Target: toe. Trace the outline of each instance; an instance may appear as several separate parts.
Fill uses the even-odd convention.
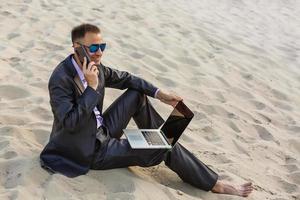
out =
[[[247,187],[252,185],[252,182],[248,182],[242,185],[243,187]]]

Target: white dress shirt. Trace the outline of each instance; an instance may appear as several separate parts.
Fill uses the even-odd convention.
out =
[[[82,83],[85,89],[88,86],[83,73],[82,71],[72,56],[72,62],[77,72]],[[103,119],[101,115],[100,114],[100,113],[96,106],[93,110],[94,113],[96,118],[97,124],[97,128],[99,128],[102,124],[103,126]]]

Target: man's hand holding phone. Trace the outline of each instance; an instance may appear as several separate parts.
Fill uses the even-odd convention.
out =
[[[96,90],[98,86],[98,76],[99,72],[97,67],[93,61],[91,61],[87,66],[87,59],[88,58],[84,57],[83,65],[82,68],[85,78],[87,82],[88,86],[92,87],[95,91]]]

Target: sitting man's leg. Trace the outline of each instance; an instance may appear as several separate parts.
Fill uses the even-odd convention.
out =
[[[122,131],[127,125],[132,116],[139,128],[151,128],[155,129],[161,126],[164,121],[155,110],[146,96],[134,90],[128,90],[123,94],[107,109],[103,115],[105,126],[108,128],[110,137],[107,141],[102,144],[98,152],[96,152],[96,158],[92,168],[95,169],[108,169],[132,166],[140,166],[145,167],[157,165],[164,160],[167,166],[178,174],[181,178],[183,180],[199,188],[207,191],[211,190],[218,193],[224,193],[238,195],[243,194],[232,190],[230,191],[228,185],[216,180],[218,179],[218,175],[205,165],[186,149],[178,143],[170,151],[163,149],[132,149],[126,139],[119,139],[122,135]],[[252,188],[246,188],[245,191],[248,191]]]
[[[118,138],[122,137],[123,131],[127,126],[131,118],[133,118],[135,122],[140,129],[156,129],[160,127],[164,122],[162,118],[156,111],[151,104],[147,96],[139,92],[134,90],[129,89],[125,92],[111,104],[103,114],[104,124],[109,130],[109,133],[112,138]]]
[[[155,129],[160,127],[164,122],[160,115],[154,109],[146,95],[134,90],[129,89],[122,94],[119,98],[115,100],[103,114],[104,124],[109,133],[109,139],[101,145],[101,149],[99,149],[95,156],[94,164],[91,168],[103,169],[107,169],[125,167],[137,165],[146,167],[158,164],[162,161],[166,150],[143,150],[145,149],[140,150],[132,149],[126,139],[120,139],[123,133],[123,129],[126,128],[131,118],[133,118],[139,128],[151,128]]]
[[[167,155],[165,162],[166,165],[180,176],[181,179],[187,182],[196,187],[207,191],[211,191],[215,193],[218,193],[234,195],[246,197],[252,192],[253,188],[252,183],[246,183],[242,185],[236,187],[231,184],[227,184],[223,182],[218,180],[218,175],[186,149],[179,143],[176,143],[172,150]]]

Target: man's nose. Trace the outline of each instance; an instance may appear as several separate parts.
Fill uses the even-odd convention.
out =
[[[102,54],[102,52],[100,48],[94,53],[97,55],[101,56]]]

